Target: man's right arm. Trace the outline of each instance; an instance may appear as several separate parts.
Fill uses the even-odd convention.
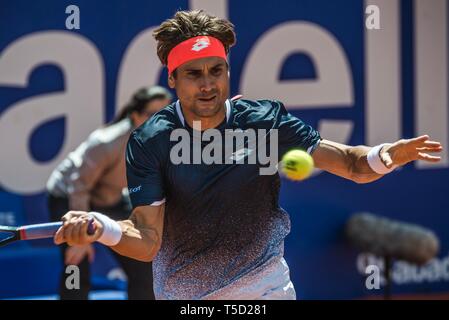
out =
[[[138,260],[147,262],[152,261],[157,254],[161,246],[164,218],[165,204],[157,206],[140,206],[135,208],[128,220],[118,221],[122,234],[119,242],[109,248],[122,255]],[[63,218],[64,224],[57,232],[54,238],[55,244],[60,244],[66,242],[70,245],[84,245],[100,239],[105,228],[98,219],[95,219],[96,231],[94,235],[89,236],[87,233],[88,222],[91,218],[90,213],[79,211],[69,211]]]
[[[122,237],[119,243],[110,248],[120,254],[137,260],[149,262],[153,260],[159,250],[161,245],[164,219],[165,204],[157,206],[144,206],[136,207],[128,220],[119,221],[122,231]]]

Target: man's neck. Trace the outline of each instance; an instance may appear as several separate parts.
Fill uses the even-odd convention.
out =
[[[217,114],[212,117],[200,117],[192,113],[186,112],[182,109],[185,120],[186,123],[189,127],[194,128],[193,123],[195,121],[200,121],[201,125],[201,131],[203,131],[209,129],[218,127],[224,120],[226,117],[226,108],[224,104],[223,106]]]

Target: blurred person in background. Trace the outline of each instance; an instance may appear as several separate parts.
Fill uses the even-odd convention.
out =
[[[114,120],[105,126],[96,130],[73,152],[66,157],[52,173],[47,183],[48,205],[51,219],[58,222],[68,210],[97,211],[107,214],[114,219],[126,219],[130,214],[131,208],[126,188],[127,184],[125,168],[125,148],[129,137],[133,129],[137,128],[153,115],[171,102],[172,95],[166,88],[156,86],[141,89],[134,93],[131,99]],[[68,246],[62,243],[61,247],[64,267],[60,276],[59,295],[62,300],[73,299],[80,300],[87,299],[91,287],[90,278],[90,264],[94,259],[95,252],[92,244],[77,246]],[[127,276],[128,282],[128,299],[154,299],[152,268],[151,262],[142,262],[121,255],[111,250]],[[67,265],[78,265],[80,272],[80,290],[69,290],[66,286],[66,277],[71,276],[65,272]]]

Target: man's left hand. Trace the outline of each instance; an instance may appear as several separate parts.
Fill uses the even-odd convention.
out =
[[[384,146],[380,152],[380,156],[384,164],[389,168],[393,166],[402,166],[412,161],[419,160],[435,163],[441,161],[441,156],[430,155],[429,153],[437,153],[442,151],[442,146],[439,142],[433,141],[429,141],[429,135],[424,135],[419,137],[410,139],[402,139],[390,145]]]

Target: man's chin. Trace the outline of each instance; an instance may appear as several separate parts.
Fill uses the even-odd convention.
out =
[[[218,114],[220,111],[222,107],[220,104],[214,103],[209,105],[206,103],[197,103],[194,109],[196,115],[202,117],[212,117]]]

